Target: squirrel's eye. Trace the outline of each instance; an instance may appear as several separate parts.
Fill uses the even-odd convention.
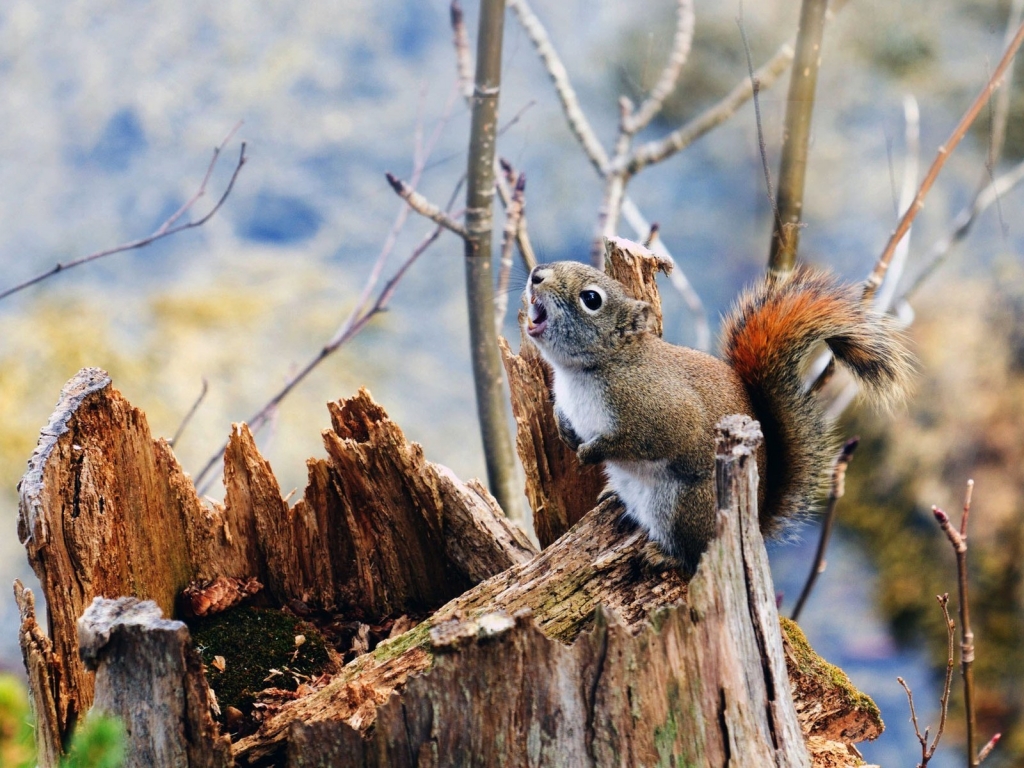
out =
[[[580,293],[580,299],[586,309],[593,311],[597,311],[602,305],[603,300],[601,294],[594,290],[585,290]]]

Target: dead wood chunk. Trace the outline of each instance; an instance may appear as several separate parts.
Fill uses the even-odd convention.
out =
[[[125,724],[129,738],[126,745],[125,768],[175,768],[179,766],[210,768],[233,765],[230,741],[221,735],[210,713],[210,696],[200,660],[193,648],[187,627],[181,622],[163,619],[159,607],[153,602],[127,598],[111,599],[96,598],[78,622],[81,658],[96,673],[94,710],[99,713],[119,717]]]
[[[65,705],[59,698],[59,689],[56,683],[54,672],[58,667],[58,660],[53,653],[52,644],[36,620],[34,595],[31,590],[24,587],[19,579],[14,584],[14,593],[21,619],[19,639],[29,683],[29,689],[35,721],[34,729],[38,764],[42,766],[57,766],[61,756],[61,730],[63,722],[77,722],[79,712],[64,709],[58,714],[58,703]]]
[[[165,612],[172,612],[177,593],[197,574],[193,563],[204,549],[206,516],[195,493],[165,443],[152,439],[144,414],[126,402],[101,369],[86,368],[68,382],[21,480],[18,531],[46,599],[55,662],[52,679],[59,740],[45,728],[36,732],[53,741],[42,753],[59,753],[79,717],[92,703],[93,682],[79,660],[75,622],[95,596],[130,594],[155,600]]]
[[[867,765],[859,755],[851,750],[848,745],[842,742],[833,741],[820,737],[815,736],[807,738],[807,743],[811,758],[812,768],[880,768],[876,765]]]
[[[421,613],[432,610],[480,581],[530,558],[536,550],[519,528],[502,514],[495,501],[479,484],[461,482],[448,468],[427,461],[419,444],[411,443],[364,388],[353,398],[329,404],[333,428],[322,433],[330,461],[310,465],[310,490],[291,512],[293,519],[306,518],[306,528],[320,533],[311,536],[303,559],[329,564],[331,577],[327,585],[296,579],[288,585],[292,594],[308,593],[313,603],[358,609],[368,622],[402,613]]]
[[[246,598],[256,594],[264,587],[256,578],[241,579],[230,577],[219,577],[213,580],[193,581],[183,591],[181,597],[182,608],[187,617],[197,618],[222,612],[236,605]]]
[[[533,512],[534,530],[542,547],[547,547],[593,508],[604,485],[603,471],[597,466],[581,466],[574,453],[558,436],[550,385],[551,372],[532,343],[523,335],[518,356],[512,353],[505,339],[498,340],[510,387],[513,412],[516,423],[516,447],[525,472],[527,498]]]
[[[757,522],[755,453],[760,433],[747,420],[725,426],[719,460],[721,534],[711,545],[688,589],[676,572],[650,573],[639,566],[644,534],[616,531],[617,502],[608,499],[538,557],[496,576],[450,602],[417,627],[355,660],[322,690],[287,704],[265,721],[259,732],[238,742],[235,755],[241,765],[284,757],[295,767],[320,760],[326,751],[337,764],[360,766],[412,766],[424,758],[430,766],[497,765],[501,760],[540,765],[658,764],[671,757],[681,764],[810,765],[790,696],[774,594]]]
[[[877,706],[870,697],[856,689],[845,673],[837,667],[827,662],[815,653],[797,624],[788,619],[782,619],[784,647],[790,682],[802,731],[806,737],[820,737],[827,740],[849,743],[875,739],[883,732],[884,726]]]
[[[656,283],[657,272],[668,274],[674,266],[671,262],[657,255],[641,244],[619,237],[605,238],[605,267],[607,274],[622,283],[630,295],[651,305],[652,313],[652,331],[661,337],[663,329],[662,308],[660,296]]]

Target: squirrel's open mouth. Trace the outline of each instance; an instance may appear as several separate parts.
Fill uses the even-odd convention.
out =
[[[549,323],[546,310],[543,304],[537,300],[535,296],[531,296],[530,302],[527,311],[527,334],[535,338],[541,335]]]

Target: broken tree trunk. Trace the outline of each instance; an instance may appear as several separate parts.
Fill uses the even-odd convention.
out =
[[[804,738],[853,740],[878,734],[877,712],[832,670],[821,671],[804,641],[784,645],[757,523],[754,425],[741,421],[726,426],[719,447],[720,531],[689,585],[675,572],[650,572],[640,556],[644,534],[618,530],[618,501],[606,498],[539,554],[476,482],[464,483],[424,457],[366,392],[329,406],[332,425],[323,435],[328,458],[311,460],[305,497],[290,509],[245,425],[234,428],[225,458],[225,504],[204,506],[164,441],[151,439],[144,416],[114,390],[104,372],[88,368],[69,383],[22,481],[20,532],[49,604],[49,639],[37,625],[30,591],[18,588],[23,646],[37,718],[41,766],[54,766],[78,717],[105,698],[80,657],[77,620],[96,597],[153,599],[167,619],[179,619],[179,601],[198,613],[245,598],[263,607],[235,607],[217,618],[227,627],[247,620],[244,646],[269,645],[263,610],[310,621],[309,629],[289,630],[286,669],[257,674],[248,712],[227,712],[219,729],[200,717],[182,765],[208,765],[214,759],[241,765],[655,765],[807,765]],[[191,707],[164,707],[167,728],[177,729],[210,680],[214,693],[244,660],[233,655],[204,657],[205,667],[181,648],[189,636],[182,624],[158,619],[133,624],[123,653],[84,653],[110,680],[129,679],[134,668],[170,669]],[[552,430],[528,445],[552,445],[554,433],[544,375],[511,380],[540,418],[519,421],[519,428]],[[307,655],[320,631],[333,645],[320,672],[301,673],[291,660]],[[149,707],[142,686],[127,686],[113,710]],[[570,500],[571,463],[543,490]],[[650,281],[655,271],[637,261],[628,273]],[[298,687],[278,687],[291,674]],[[233,735],[228,755],[222,730]]]

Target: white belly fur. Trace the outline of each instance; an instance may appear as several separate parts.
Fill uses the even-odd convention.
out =
[[[606,461],[604,467],[611,489],[615,491],[625,506],[627,514],[643,527],[656,542],[668,546],[672,536],[672,523],[675,503],[680,490],[680,481],[669,472],[667,460],[652,461]],[[602,434],[608,434],[614,427],[613,419],[604,402],[604,393],[600,384],[589,374],[554,365],[554,393],[556,408],[568,419],[581,442],[587,442]]]
[[[554,366],[554,394],[556,406],[569,421],[578,437],[585,443],[600,435],[609,433],[613,425],[611,416],[605,405],[603,388],[590,374]]]
[[[627,514],[646,530],[653,540],[666,546],[671,540],[675,505],[680,489],[680,481],[670,474],[667,460],[652,461],[605,461],[605,470],[610,486],[616,493],[625,506]]]

